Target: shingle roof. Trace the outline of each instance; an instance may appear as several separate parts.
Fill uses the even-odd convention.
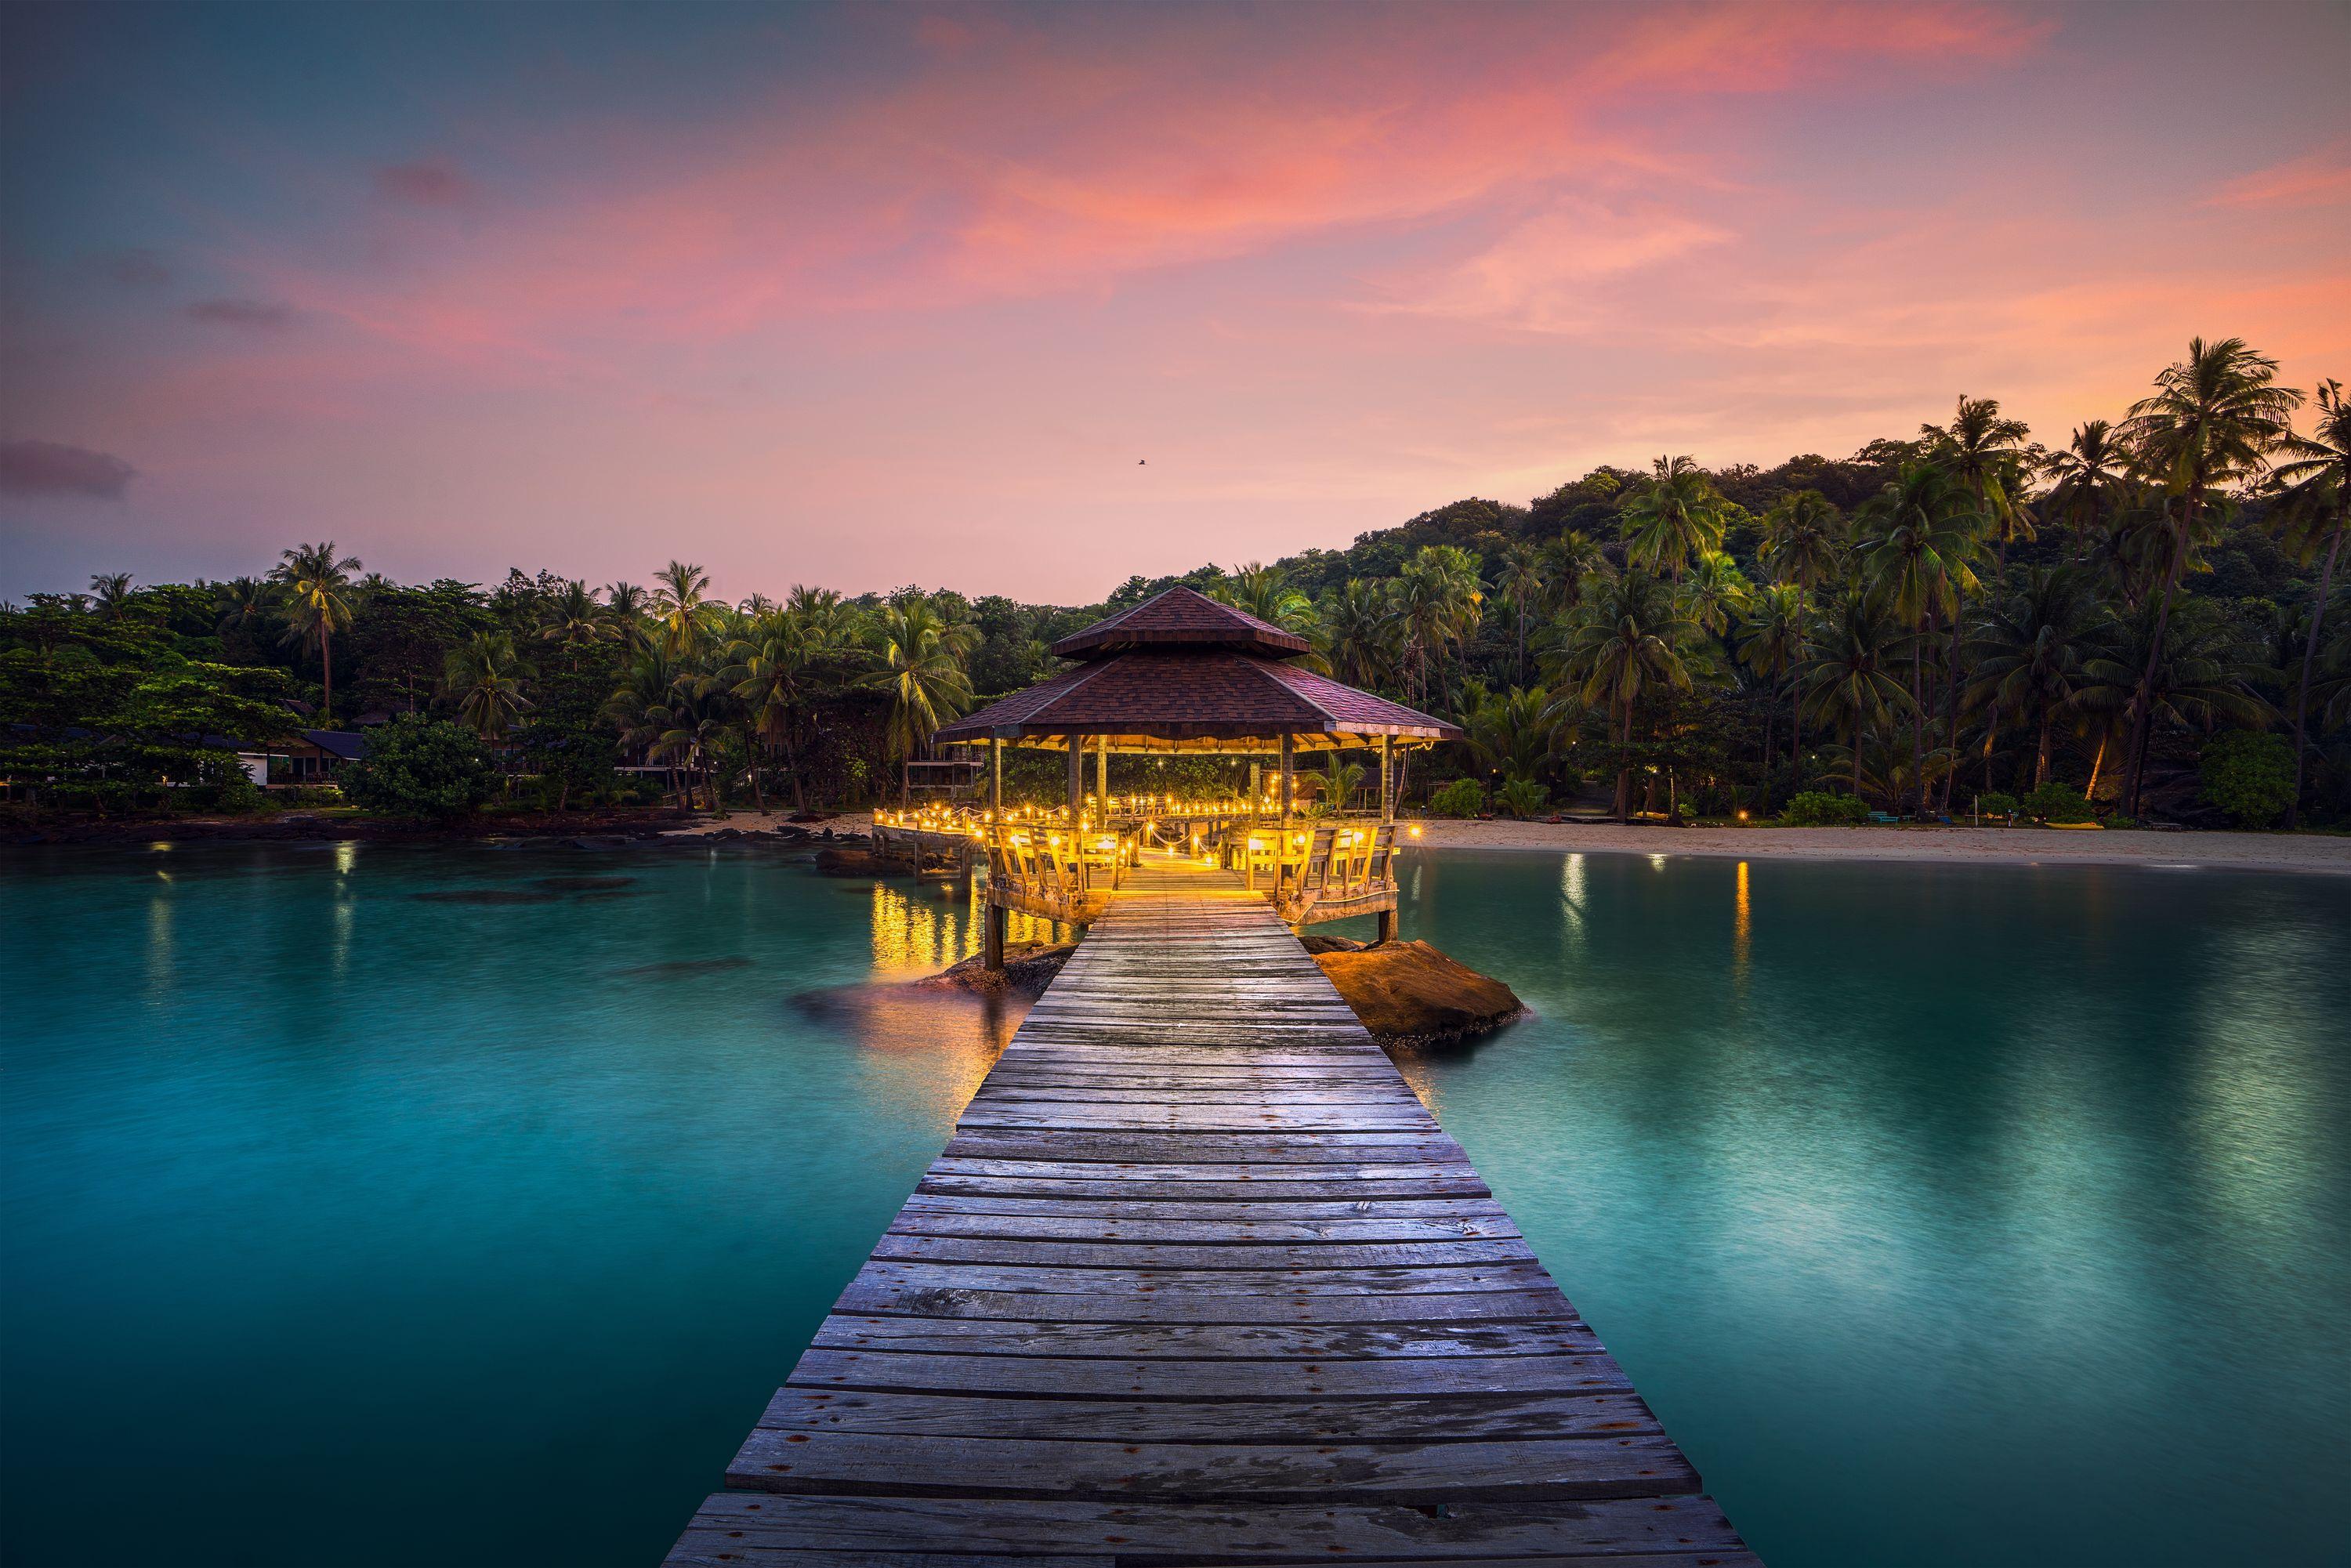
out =
[[[1254,651],[1279,657],[1307,652],[1310,644],[1303,638],[1185,587],[1176,587],[1106,618],[1053,644],[1050,652],[1065,658],[1094,659],[1134,648],[1181,646]]]
[[[1417,739],[1458,738],[1461,731],[1440,719],[1263,655],[1213,646],[1153,647],[1111,653],[1002,700],[939,729],[935,739],[946,743],[1080,734],[1168,740],[1266,739],[1286,733],[1305,737],[1389,735]]]

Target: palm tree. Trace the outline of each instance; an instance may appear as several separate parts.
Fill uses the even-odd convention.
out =
[[[885,735],[892,754],[902,762],[901,807],[907,806],[911,787],[911,760],[945,722],[967,712],[974,698],[963,664],[974,642],[968,627],[946,622],[928,601],[916,599],[886,607],[882,612],[883,667],[872,679],[890,691],[891,707]]]
[[[1326,591],[1318,609],[1316,646],[1335,678],[1361,688],[1377,688],[1395,681],[1404,658],[1405,631],[1392,579],[1350,579],[1340,588]]]
[[[1579,530],[1569,530],[1543,548],[1544,606],[1553,611],[1571,611],[1580,603],[1588,585],[1611,574],[1612,570],[1602,546]]]
[[[133,574],[126,572],[93,574],[89,582],[98,612],[106,620],[120,621],[124,617],[132,595]]]
[[[2072,521],[2076,561],[2085,559],[2085,540],[2100,526],[2108,505],[2126,491],[2128,455],[2106,420],[2091,420],[2075,428],[2066,449],[2049,455],[2041,465],[2041,474],[2053,481],[2045,501],[2053,513],[2064,516]]]
[[[2022,421],[2001,417],[1996,399],[1970,399],[1961,393],[1950,425],[1922,424],[1919,434],[1928,444],[1931,459],[1946,469],[1976,503],[1976,509],[1997,541],[1999,560],[2004,565],[2006,547],[2014,539],[2032,538],[2032,523],[2019,494],[2022,474],[2037,465],[2036,450],[2028,445],[2029,427]]]
[[[1655,572],[1661,570],[1677,583],[1690,556],[1720,549],[1726,524],[1722,500],[1707,475],[1689,456],[1660,456],[1655,460],[1652,477],[1620,510],[1629,564]]]
[[[623,744],[638,748],[646,756],[669,756],[662,748],[663,737],[677,727],[682,672],[678,665],[657,647],[648,645],[631,663],[620,685],[606,701],[604,712],[619,729]],[[679,790],[681,809],[685,803],[679,776],[674,765],[670,770],[671,786]]]
[[[322,675],[321,721],[331,720],[331,638],[336,632],[349,629],[352,619],[350,574],[362,569],[357,557],[338,557],[332,540],[286,549],[271,577],[284,591],[287,643],[296,645],[315,641],[321,659]]]
[[[1537,780],[1557,758],[1563,735],[1562,708],[1544,687],[1512,687],[1506,695],[1491,694],[1473,683],[1463,718],[1467,748],[1477,766],[1488,772],[1499,772],[1507,781]]]
[[[443,693],[455,701],[460,719],[486,743],[503,736],[517,716],[533,705],[523,695],[521,680],[529,672],[506,632],[477,632],[466,643],[449,651],[444,661]]]
[[[730,663],[713,678],[743,705],[755,739],[784,753],[796,809],[805,810],[805,793],[795,754],[794,736],[812,700],[811,685],[816,666],[829,655],[842,651],[838,593],[795,586],[785,607],[758,617],[726,650]],[[756,766],[753,771],[755,797],[760,794]]]
[[[1856,588],[1849,589],[1823,617],[1810,653],[1800,666],[1797,682],[1802,702],[1823,723],[1841,722],[1848,736],[1852,755],[1852,787],[1856,799],[1863,795],[1862,761],[1865,737],[1871,730],[1885,728],[1907,700],[1902,687],[1886,668],[1908,636],[1877,595]],[[1924,774],[1924,755],[1914,746],[1913,771]]]
[[[1862,565],[1895,618],[1913,630],[1910,692],[1913,727],[1913,777],[1921,786],[1916,814],[1927,817],[1922,673],[1932,627],[1939,620],[1956,621],[1961,596],[1978,584],[1969,562],[1977,551],[1979,513],[1945,468],[1913,463],[1863,507],[1862,519],[1867,530]],[[1954,698],[1952,746],[1956,746]]]
[[[572,668],[577,669],[579,651],[615,634],[608,611],[584,581],[576,580],[566,582],[562,591],[547,605],[539,633],[544,640],[559,643],[572,653]]]
[[[250,637],[265,627],[275,612],[277,595],[274,584],[264,579],[246,576],[213,585],[213,592],[216,610],[215,629],[223,636],[242,633]]]
[[[1847,531],[1844,519],[1837,507],[1817,490],[1806,490],[1786,497],[1767,514],[1763,522],[1762,563],[1778,580],[1797,586],[1801,601],[1835,573],[1841,563]]]
[[[1740,656],[1766,685],[1767,698],[1761,774],[1761,809],[1770,811],[1774,726],[1780,688],[1804,658],[1806,646],[1805,614],[1801,588],[1795,583],[1776,583],[1765,587],[1750,601],[1739,644]],[[1801,706],[1792,702],[1792,752],[1801,758]]]
[[[707,599],[710,578],[701,566],[673,559],[659,572],[650,600],[650,611],[656,622],[665,652],[673,658],[684,658],[696,652],[706,638],[719,607]]]
[[[2315,433],[2309,439],[2290,434],[2280,444],[2280,457],[2270,478],[2284,498],[2289,524],[2288,542],[2305,561],[2324,550],[2319,580],[2310,608],[2294,715],[2294,789],[2284,821],[2288,830],[2297,826],[2306,747],[2306,721],[2310,692],[2335,567],[2351,518],[2351,404],[2346,404],[2341,383],[2331,378],[2318,388],[2315,400],[2321,412]]]
[[[1702,631],[1713,635],[1723,635],[1742,612],[1753,590],[1729,555],[1719,550],[1702,551],[1679,586],[1684,615]]]
[[[2126,811],[2137,816],[2147,739],[2154,711],[2154,687],[2179,578],[2197,527],[2214,492],[2259,476],[2271,451],[2292,435],[2290,416],[2302,399],[2297,392],[2275,385],[2276,361],[2255,353],[2237,338],[2209,344],[2199,338],[2191,340],[2187,357],[2158,375],[2155,394],[2133,405],[2123,429],[2144,470],[2160,476],[2165,492],[2183,501],[2147,649],[2146,673],[2131,707]]]
[[[648,596],[642,587],[624,580],[616,580],[605,588],[607,613],[625,650],[632,655],[642,652],[647,644],[646,622],[649,611]]]
[[[1336,748],[1325,753],[1325,796],[1333,810],[1343,811],[1362,787],[1367,770],[1362,763],[1341,763]]]
[[[1614,807],[1620,821],[1629,823],[1631,811],[1631,746],[1635,709],[1643,696],[1660,687],[1687,690],[1693,685],[1691,671],[1678,649],[1697,631],[1683,616],[1668,584],[1646,572],[1635,571],[1614,580],[1590,597],[1568,622],[1561,643],[1545,663],[1556,672],[1555,684],[1572,684],[1586,706],[1604,704],[1622,747]]]
[[[1428,696],[1428,665],[1432,655],[1441,657],[1465,641],[1478,627],[1484,599],[1476,559],[1458,546],[1425,546],[1405,565],[1398,580],[1398,605],[1415,666],[1416,695],[1425,703]]]
[[[1986,737],[1987,768],[2000,711],[2013,712],[2037,725],[2033,786],[2045,782],[2049,768],[2053,724],[2076,710],[2090,686],[2089,662],[2109,653],[2105,640],[2113,616],[2079,568],[2029,568],[2013,594],[1987,609],[1967,642],[1973,670],[1970,695],[1995,704]]]
[[[1501,552],[1495,582],[1495,590],[1512,603],[1516,621],[1517,665],[1520,683],[1523,684],[1527,676],[1526,632],[1529,601],[1543,592],[1545,559],[1541,549],[1523,539],[1508,544]]]
[[[2252,691],[2253,674],[2238,656],[2233,633],[2218,605],[2192,596],[2179,602],[2167,618],[2159,601],[2150,601],[2116,626],[2114,643],[2085,666],[2091,684],[2080,700],[2085,710],[2129,716],[2144,703],[2149,732],[2158,720],[2208,732],[2222,721],[2260,728],[2269,722],[2272,711]],[[2132,759],[2135,773],[2145,758]],[[2134,779],[2129,800],[2137,800]]]

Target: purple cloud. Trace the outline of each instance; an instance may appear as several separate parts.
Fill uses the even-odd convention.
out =
[[[480,191],[464,173],[444,161],[432,160],[384,166],[375,172],[375,184],[380,196],[412,206],[453,210],[467,210],[476,204]]]
[[[198,321],[244,329],[265,331],[283,328],[291,321],[291,313],[286,307],[263,301],[225,298],[197,301],[187,307],[186,314]]]
[[[90,265],[97,276],[107,281],[124,287],[157,287],[172,281],[172,269],[160,255],[150,249],[137,248],[104,255],[92,258]]]
[[[111,455],[59,443],[37,440],[0,441],[0,494],[29,496],[76,496],[111,499],[120,499],[135,469]]]

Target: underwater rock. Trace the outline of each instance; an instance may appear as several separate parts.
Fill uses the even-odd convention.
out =
[[[1506,985],[1452,959],[1424,941],[1394,942],[1366,946],[1337,938],[1311,938],[1307,940],[1315,960],[1364,1024],[1384,1045],[1426,1045],[1461,1040],[1489,1032],[1525,1013],[1525,1006]]]
[[[631,967],[619,972],[623,978],[678,978],[726,972],[751,967],[753,960],[746,956],[736,956],[715,958],[664,961]]]
[[[552,892],[504,889],[467,889],[420,892],[409,895],[413,899],[430,902],[493,905],[548,904],[559,901],[564,895]]]
[[[580,893],[608,891],[631,885],[636,879],[630,876],[605,876],[571,875],[537,878],[532,884],[538,888],[559,893]]]
[[[820,874],[842,877],[870,877],[883,874],[885,867],[869,850],[859,848],[845,848],[834,845],[820,850],[814,857],[814,868]]]

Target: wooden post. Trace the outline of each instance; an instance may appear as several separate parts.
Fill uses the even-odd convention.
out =
[[[1081,737],[1073,733],[1067,736],[1067,787],[1068,803],[1073,831],[1083,828],[1083,743]]]
[[[983,968],[991,974],[1002,974],[1005,965],[1005,948],[1008,920],[1008,913],[1006,907],[996,903],[992,896],[983,908]]]
[[[1393,779],[1393,736],[1382,735],[1379,750],[1380,785],[1379,794],[1380,821],[1383,825],[1392,825],[1395,820],[1392,782]]]
[[[1293,798],[1294,737],[1285,732],[1280,738],[1280,810],[1281,829],[1286,832],[1290,825]]]
[[[1107,770],[1109,753],[1109,737],[1105,734],[1098,738],[1096,763],[1096,798],[1102,821],[1106,826],[1110,816]]]
[[[1003,817],[1003,741],[999,738],[990,740],[990,775],[988,805],[992,824],[1000,831]]]

